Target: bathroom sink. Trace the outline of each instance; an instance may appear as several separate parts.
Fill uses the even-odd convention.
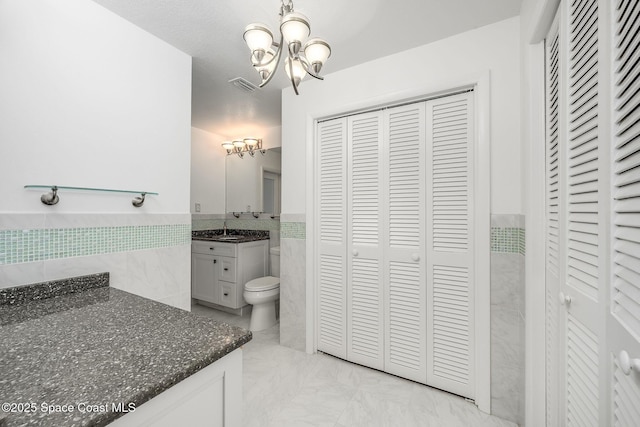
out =
[[[216,240],[221,241],[235,241],[243,238],[243,236],[231,235],[227,235],[229,236],[221,236],[216,238]]]

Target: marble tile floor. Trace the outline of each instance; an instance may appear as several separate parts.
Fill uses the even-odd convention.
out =
[[[460,397],[435,389],[322,354],[311,355],[279,345],[279,324],[267,330],[255,333],[252,341],[244,346],[243,386],[244,402],[244,427],[384,427],[515,427],[515,424],[481,412],[471,403]],[[249,324],[249,316],[236,316],[195,304],[191,307],[193,313],[214,318],[235,325],[247,328]]]

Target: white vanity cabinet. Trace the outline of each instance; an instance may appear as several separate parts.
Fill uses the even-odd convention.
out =
[[[233,309],[239,309],[247,305],[243,297],[244,285],[250,280],[268,275],[269,240],[262,240],[240,243],[192,240],[192,298],[209,303]]]

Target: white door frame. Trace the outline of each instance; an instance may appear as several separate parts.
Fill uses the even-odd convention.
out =
[[[475,237],[478,247],[486,247],[487,251],[475,256],[476,281],[475,300],[476,317],[475,324],[476,350],[475,354],[476,376],[476,404],[482,412],[490,413],[491,405],[491,388],[490,351],[491,347],[490,322],[490,212],[491,203],[490,178],[491,174],[490,155],[491,130],[490,125],[490,70],[480,73],[474,73],[462,79],[436,84],[431,84],[364,100],[347,105],[337,106],[327,110],[312,111],[307,114],[306,121],[307,185],[306,214],[307,212],[306,242],[306,353],[313,353],[317,352],[317,322],[315,306],[317,299],[317,287],[315,281],[318,266],[316,262],[318,234],[314,191],[316,187],[316,163],[315,154],[316,122],[322,119],[360,112],[384,106],[419,100],[455,92],[467,88],[474,88],[476,139],[474,183],[475,191],[474,210],[476,214]]]
[[[545,350],[545,148],[545,73],[544,40],[554,19],[560,0],[546,0],[537,2],[530,21],[521,24],[530,30],[523,33],[523,87],[528,88],[522,107],[522,135],[524,167],[523,180],[526,239],[525,246],[525,391],[525,424],[532,426],[545,426],[545,397]]]

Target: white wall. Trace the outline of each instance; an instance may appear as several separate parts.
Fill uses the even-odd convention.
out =
[[[186,309],[190,303],[190,224],[189,205],[191,61],[190,57],[89,0],[43,0],[35,1],[1,0],[0,6],[0,192],[0,288],[105,271],[111,272],[111,286]],[[131,202],[133,195],[70,191],[61,191],[58,205],[48,207],[39,201],[44,190],[24,190],[26,184],[59,185],[159,192],[159,196],[148,196],[143,208],[134,208]]]
[[[47,184],[151,191],[160,193],[159,197],[150,197],[143,208],[135,212],[188,212],[191,69],[190,57],[98,5],[88,0],[54,0],[24,1],[8,0],[0,2],[0,170],[0,212],[133,212],[129,196],[111,197],[89,193],[61,193],[61,203],[53,207],[44,206],[39,199],[41,192],[22,189],[25,184]]]
[[[201,205],[201,214],[225,214],[225,166],[226,152],[220,145],[227,139],[219,135],[192,127],[191,138],[191,212],[196,214],[195,207],[196,202]]]
[[[282,110],[283,124],[283,213],[297,214],[306,212],[305,202],[307,170],[305,141],[311,137],[310,119],[341,109],[346,112],[379,103],[382,98],[411,91],[418,88],[426,94],[442,89],[449,84],[454,85],[470,76],[489,71],[491,75],[491,206],[492,213],[522,213],[520,194],[521,182],[520,159],[520,59],[519,42],[520,36],[519,17],[510,19],[390,56],[327,75],[324,81],[305,81],[301,86],[301,94],[297,97],[291,89],[284,89]]]

